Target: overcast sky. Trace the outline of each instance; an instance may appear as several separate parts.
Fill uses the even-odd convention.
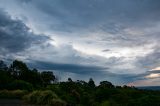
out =
[[[17,59],[25,62],[32,68],[34,67],[40,70],[49,70],[54,71],[55,74],[58,75],[60,80],[66,80],[69,76],[74,80],[82,79],[87,81],[91,76],[95,81],[97,83],[102,80],[107,80],[119,85],[125,84],[139,86],[160,85],[160,44],[159,46],[160,38],[160,0],[0,0],[0,59],[6,61]]]

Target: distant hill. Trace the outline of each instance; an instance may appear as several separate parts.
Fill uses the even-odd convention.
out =
[[[140,87],[135,87],[139,89],[152,90],[160,90],[160,86],[142,86]]]

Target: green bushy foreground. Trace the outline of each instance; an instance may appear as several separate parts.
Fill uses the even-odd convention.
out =
[[[7,98],[5,99],[10,99],[15,98],[20,99],[29,92],[25,91],[27,90],[1,90],[0,93],[0,99]]]
[[[1,68],[0,66],[0,99],[19,99],[23,101],[27,104],[33,104],[43,106],[47,106],[45,105],[52,106],[160,106],[160,91],[145,90],[141,90],[134,87],[122,86],[114,86],[111,82],[107,81],[101,81],[99,85],[97,86],[94,82],[92,78],[90,78],[88,82],[80,80],[74,81],[73,82],[71,78],[68,78],[68,81],[63,82],[59,82],[56,78],[53,72],[48,71],[44,71],[40,72],[36,69],[29,69],[26,64],[20,61],[16,60],[8,67],[5,67]]]
[[[58,97],[55,93],[49,90],[44,90],[46,91],[34,91],[30,93],[29,94],[24,96],[23,99],[25,102],[33,104],[46,105],[62,106],[66,106],[66,103],[59,98]]]

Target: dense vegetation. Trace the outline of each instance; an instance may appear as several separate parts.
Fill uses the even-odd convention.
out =
[[[160,91],[142,90],[137,89],[134,87],[129,87],[124,85],[123,87],[119,86],[114,86],[111,82],[105,81],[100,82],[100,83],[97,87],[91,77],[88,82],[83,81],[79,80],[73,82],[71,78],[68,78],[68,81],[64,82],[58,82],[53,72],[47,71],[40,72],[36,69],[29,69],[26,64],[20,61],[16,60],[9,66],[5,65],[3,61],[0,61],[0,98],[16,98],[24,100],[26,103],[42,105],[64,106],[160,106]]]

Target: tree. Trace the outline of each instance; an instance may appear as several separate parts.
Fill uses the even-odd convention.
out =
[[[113,88],[114,87],[112,83],[108,81],[101,81],[99,87],[104,88]]]
[[[72,82],[72,79],[70,78],[68,78],[68,82]]]
[[[0,89],[7,89],[8,83],[11,83],[13,80],[6,70],[1,70],[0,68]]]
[[[8,89],[13,90],[19,89],[24,90],[32,90],[33,88],[32,84],[28,82],[21,80],[15,80],[10,83],[9,84]]]
[[[16,79],[21,79],[21,78],[25,79],[27,77],[25,76],[26,74],[29,70],[26,64],[21,61],[16,60],[14,61],[13,62],[10,66],[9,69],[10,74]]]
[[[94,88],[95,88],[95,84],[92,78],[90,78],[88,83],[89,87]]]
[[[7,65],[3,62],[5,61],[0,60],[0,70],[7,70]]]
[[[45,86],[52,83],[53,81],[54,83],[55,78],[55,74],[54,76],[53,72],[49,71],[43,71],[42,73],[41,71],[41,76],[43,83]]]
[[[42,84],[42,80],[40,72],[39,73],[37,69],[32,69],[34,70],[31,70],[27,73],[29,78],[27,81],[31,83],[31,85],[32,83],[34,87],[41,86]]]
[[[27,66],[26,64],[21,61],[16,60],[14,61],[13,62],[10,66],[9,68],[9,72],[12,77],[17,80],[22,80],[30,83],[34,85],[34,86],[41,85],[42,85],[42,83],[41,76],[37,69],[30,70]]]

